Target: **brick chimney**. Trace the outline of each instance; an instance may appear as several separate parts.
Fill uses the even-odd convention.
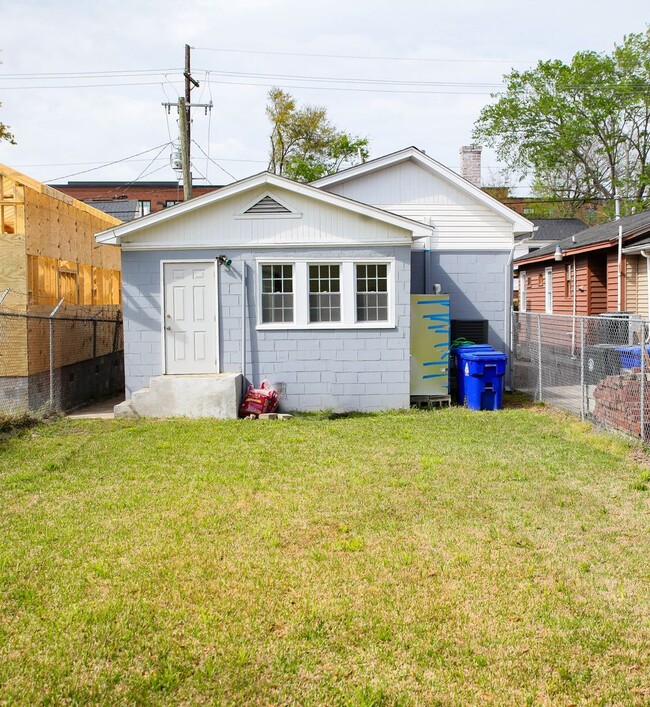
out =
[[[479,144],[460,147],[460,175],[467,180],[479,188],[481,188],[481,154],[482,148]]]

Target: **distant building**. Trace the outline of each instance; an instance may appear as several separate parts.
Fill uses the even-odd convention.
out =
[[[135,200],[138,202],[138,216],[144,216],[174,205],[183,201],[183,188],[177,181],[159,181],[155,182],[143,181],[130,182],[126,181],[72,181],[65,184],[54,184],[49,186],[83,202]],[[219,189],[222,185],[193,185],[193,196],[200,196]],[[122,217],[118,215],[121,220],[129,220]]]

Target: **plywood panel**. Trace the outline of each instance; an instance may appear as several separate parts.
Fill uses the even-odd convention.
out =
[[[12,317],[6,316],[0,318],[0,339],[3,343],[0,347],[0,377],[26,376],[28,371],[27,354],[27,319],[23,317]]]
[[[24,236],[20,235],[0,234],[0,292],[10,287],[13,291],[12,302],[26,304],[26,295],[28,287],[27,276],[27,261],[24,249]]]

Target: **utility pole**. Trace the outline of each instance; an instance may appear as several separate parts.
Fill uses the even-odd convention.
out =
[[[190,130],[188,114],[188,107],[184,98],[179,96],[178,103],[178,110],[181,145],[183,183],[183,196],[185,202],[192,198],[192,181],[190,155]]]
[[[185,68],[184,72],[185,86],[185,99],[184,103],[185,121],[185,130],[181,129],[181,144],[183,143],[182,134],[185,133],[185,140],[186,148],[182,152],[184,159],[183,169],[184,189],[184,200],[186,201],[192,198],[192,177],[190,169],[191,137],[191,93],[192,87],[198,87],[199,83],[191,75],[191,62],[190,47],[187,43],[185,46]],[[179,117],[181,112],[179,107]]]
[[[185,84],[184,97],[179,97],[177,104],[167,103],[161,104],[170,112],[172,106],[177,105],[179,118],[179,125],[181,149],[184,201],[190,200],[192,196],[191,151],[191,107],[203,107],[206,113],[212,109],[212,101],[207,104],[191,104],[191,89],[199,86],[199,82],[191,76],[191,47],[186,43],[185,48],[185,68],[183,73]]]

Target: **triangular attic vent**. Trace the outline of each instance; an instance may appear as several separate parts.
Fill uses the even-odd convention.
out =
[[[245,211],[246,214],[269,214],[292,213],[288,208],[278,202],[270,196],[267,195],[261,199]]]

